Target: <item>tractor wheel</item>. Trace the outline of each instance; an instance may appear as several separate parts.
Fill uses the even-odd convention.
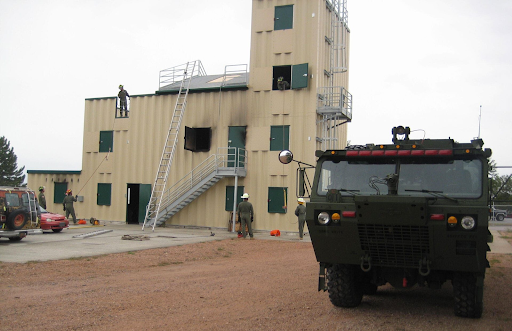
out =
[[[336,306],[345,308],[356,307],[361,303],[363,294],[363,289],[361,284],[356,277],[355,265],[337,264],[327,268],[328,290],[331,303]]]
[[[474,274],[468,273],[456,273],[452,281],[455,301],[454,311],[457,316],[473,318],[480,318],[483,310],[483,287],[477,285],[477,278]]]
[[[26,211],[22,209],[19,209],[14,211],[8,216],[6,224],[8,229],[11,230],[21,230],[25,225],[27,221],[27,216]]]

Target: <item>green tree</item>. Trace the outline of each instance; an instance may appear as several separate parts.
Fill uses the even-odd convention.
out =
[[[25,176],[23,173],[25,168],[24,166],[20,169],[18,169],[17,161],[17,157],[12,147],[10,147],[10,142],[3,135],[0,139],[0,185],[5,186],[17,186],[21,185],[24,180]]]
[[[492,181],[491,199],[498,202],[507,202],[512,201],[512,175],[505,175],[501,176],[498,174],[496,169],[497,165],[495,161],[491,159],[490,163],[491,169],[489,174]]]

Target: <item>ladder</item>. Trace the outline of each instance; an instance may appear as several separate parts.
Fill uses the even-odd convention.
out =
[[[174,81],[181,80],[176,102],[169,129],[162,153],[151,195],[149,202],[146,208],[146,212],[142,230],[147,226],[152,226],[152,230],[154,231],[162,200],[162,196],[166,186],[169,173],[176,150],[178,138],[178,134],[186,107],[186,101],[188,94],[191,80],[196,70],[202,75],[202,67],[200,61],[196,60],[176,67],[170,70]]]
[[[34,192],[28,192],[28,207],[30,216],[30,220],[32,225],[37,225],[38,221],[38,205],[36,201],[35,194]]]

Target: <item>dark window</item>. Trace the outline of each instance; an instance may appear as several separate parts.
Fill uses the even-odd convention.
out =
[[[284,83],[284,90],[291,89],[299,89],[308,87],[308,63],[293,65],[273,66],[273,83],[272,90],[280,90],[278,83],[281,76],[283,81],[287,83]]]
[[[287,187],[269,187],[268,192],[268,213],[287,213]]]
[[[65,197],[65,193],[67,190],[67,183],[65,182],[58,183],[60,182],[55,182],[54,185],[54,203],[63,203],[63,201]]]
[[[113,152],[113,136],[114,132],[112,131],[100,131],[99,152]]]
[[[106,205],[110,206],[111,204],[111,185],[113,184],[107,183],[98,183],[97,198],[97,205]]]
[[[184,148],[191,151],[198,152],[207,152],[210,150],[212,133],[211,128],[195,128],[185,127]]]
[[[284,6],[276,6],[275,9],[274,26],[274,30],[278,30],[291,29],[293,28],[293,5],[286,5]]]
[[[289,149],[289,126],[271,126],[270,149],[272,151],[281,151],[285,149]]]
[[[5,194],[5,199],[8,207],[15,207],[20,206],[20,200],[18,194],[8,193]]]
[[[234,186],[226,186],[226,191],[225,210],[228,211],[233,211],[233,204]],[[244,186],[238,186],[237,189],[237,194],[236,198],[237,202],[236,203],[236,207],[242,200],[241,196],[244,192]]]

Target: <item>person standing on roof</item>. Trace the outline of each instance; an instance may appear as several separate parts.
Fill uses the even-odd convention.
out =
[[[304,204],[305,202],[303,198],[298,198],[298,205],[295,211],[295,215],[299,218],[298,219],[299,239],[302,240],[303,238],[303,234],[304,226],[306,218],[306,208]]]
[[[120,117],[122,117],[123,108],[124,110],[125,117],[129,116],[126,114],[130,111],[127,108],[127,97],[130,97],[127,91],[125,90],[123,85],[119,85],[119,91],[118,95],[120,102]]]
[[[238,216],[242,229],[242,233],[244,240],[247,234],[246,231],[246,223],[249,233],[250,239],[254,239],[253,234],[252,226],[252,222],[254,218],[254,212],[252,204],[248,202],[249,194],[245,193],[240,197],[244,200],[239,203],[237,210],[238,210]]]
[[[72,189],[71,191],[70,189],[66,191],[66,196],[63,201],[64,209],[66,213],[66,218],[68,218],[70,214],[71,214],[73,221],[74,224],[78,223],[77,222],[75,213],[73,203],[77,201],[77,198],[72,196]]]
[[[45,209],[46,209],[46,201],[45,196],[44,194],[45,190],[43,186],[40,186],[39,189],[38,201],[40,206]]]

